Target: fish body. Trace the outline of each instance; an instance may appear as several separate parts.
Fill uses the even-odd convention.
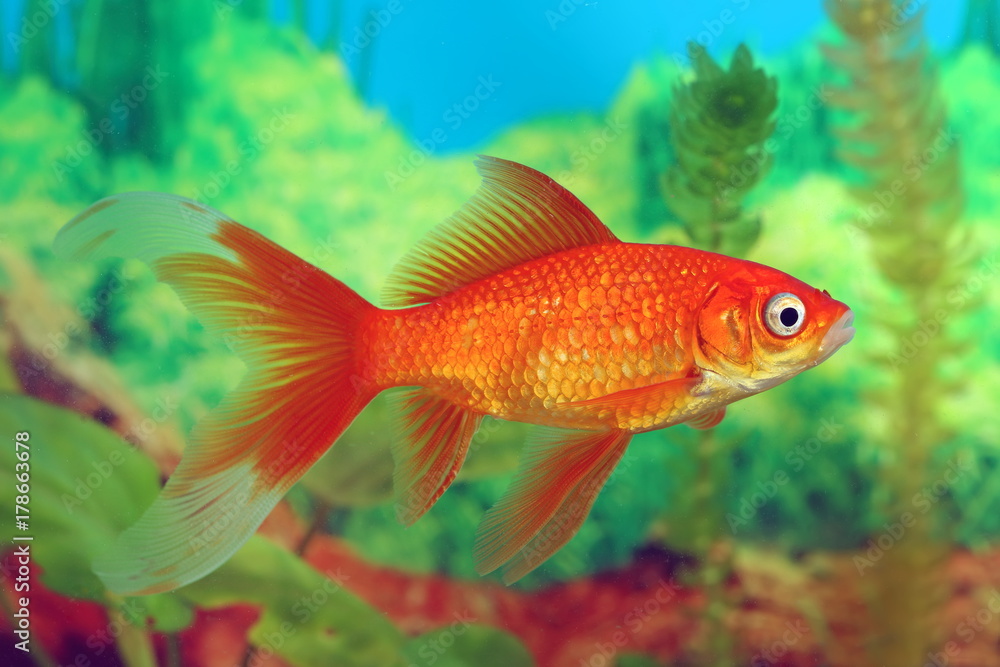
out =
[[[590,431],[612,428],[634,433],[672,426],[767,388],[753,383],[753,368],[723,379],[705,362],[703,330],[726,327],[726,321],[701,321],[707,296],[724,283],[751,286],[755,283],[824,300],[819,291],[764,265],[679,246],[618,243],[573,249],[524,263],[466,286],[427,305],[411,309],[380,311],[373,321],[366,361],[371,375],[383,386],[424,386],[457,405],[502,419]],[[636,411],[629,403],[617,409],[599,399],[625,391],[638,393],[649,387],[648,396],[655,403]],[[656,391],[666,382],[695,378],[686,391]],[[847,311],[833,307],[828,316],[835,319]]]
[[[108,588],[124,595],[165,591],[200,578],[220,565],[251,535],[282,496],[336,440],[369,401],[384,390],[394,392],[399,424],[393,447],[396,516],[407,525],[429,510],[457,475],[475,433],[485,416],[546,426],[526,446],[511,486],[484,518],[475,538],[474,557],[480,574],[502,569],[505,582],[516,580],[546,560],[575,534],[634,434],[684,423],[700,429],[717,425],[729,403],[770,388],[819,363],[851,339],[853,315],[846,305],[774,268],[686,247],[623,243],[574,196],[539,172],[513,162],[483,157],[477,162],[484,184],[466,204],[404,257],[388,280],[381,309],[369,303],[344,284],[221,213],[185,198],[155,193],[131,193],[101,200],[68,223],[56,238],[56,253],[72,258],[138,257],[174,289],[207,329],[222,336],[248,365],[243,382],[192,431],[183,459],[152,506],[93,566]]]

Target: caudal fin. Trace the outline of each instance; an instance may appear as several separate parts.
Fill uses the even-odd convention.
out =
[[[249,368],[241,384],[192,431],[181,462],[152,506],[94,564],[94,569],[110,590],[122,594],[147,594],[169,590],[201,578],[222,564],[251,536],[277,502],[339,436],[377,392],[357,365],[354,347],[365,319],[375,308],[342,283],[219,212],[181,197],[156,193],[131,193],[102,199],[61,229],[54,244],[57,255],[81,259],[134,256],[150,265],[158,279],[170,284],[207,329],[224,337]]]

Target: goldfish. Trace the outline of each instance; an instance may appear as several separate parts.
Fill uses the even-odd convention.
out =
[[[223,337],[248,367],[240,384],[192,430],[181,461],[151,506],[92,566],[111,592],[136,595],[167,591],[197,580],[219,567],[252,535],[279,500],[331,446],[376,394],[393,391],[399,424],[392,448],[397,519],[409,526],[427,512],[452,483],[485,416],[539,425],[536,436],[528,438],[510,486],[483,518],[471,550],[480,575],[499,570],[508,584],[538,567],[575,535],[634,435],[679,424],[708,429],[721,422],[728,404],[767,390],[826,360],[853,337],[853,313],[847,305],[779,270],[753,262],[681,246],[621,242],[579,199],[542,173],[515,162],[482,155],[475,161],[483,183],[467,202],[405,255],[387,280],[380,309],[340,281],[222,213],[196,201],[169,194],[140,192],[105,197],[64,225],[53,246],[59,256],[91,261],[113,256],[138,258],[174,290],[207,330]]]

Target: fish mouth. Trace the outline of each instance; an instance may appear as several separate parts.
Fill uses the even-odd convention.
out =
[[[819,356],[814,363],[815,366],[827,359],[841,347],[850,341],[854,338],[855,330],[852,325],[854,320],[854,314],[849,308],[830,328],[824,336],[818,349]]]

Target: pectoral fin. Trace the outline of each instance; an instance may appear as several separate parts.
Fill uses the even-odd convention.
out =
[[[726,408],[722,407],[714,411],[703,414],[684,423],[693,428],[698,429],[708,429],[712,428],[720,423],[726,414]]]
[[[617,392],[591,399],[561,403],[554,407],[559,410],[584,409],[591,411],[609,410],[613,412],[614,425],[620,425],[659,414],[679,413],[683,407],[690,399],[694,389],[701,380],[696,376],[688,376]]]
[[[569,541],[585,520],[598,494],[627,448],[631,435],[625,431],[577,432],[552,429],[527,445],[518,470],[511,485],[498,502],[484,517],[477,532],[474,554],[477,572],[484,575],[503,566],[503,582],[510,584],[533,570]]]

